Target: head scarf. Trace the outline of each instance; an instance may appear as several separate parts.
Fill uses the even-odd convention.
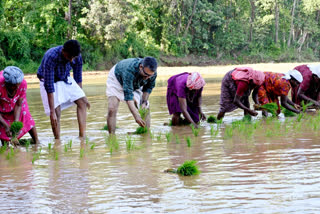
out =
[[[190,74],[189,73],[189,77],[188,75],[186,86],[191,90],[195,89],[196,90],[201,89],[206,84],[205,81],[198,72],[194,72]]]
[[[289,80],[293,77],[295,79],[300,83],[303,81],[303,77],[299,71],[295,70],[289,70],[285,75],[283,78]]]
[[[320,65],[307,65],[310,70],[311,70],[312,74],[315,74],[319,79],[320,77]]]
[[[5,80],[6,83],[15,84],[21,83],[23,81],[24,75],[21,69],[15,66],[9,66],[5,68],[3,72],[3,76]]]
[[[256,70],[254,70],[250,67],[238,67],[240,68],[235,68],[235,69],[232,73],[232,79],[235,80],[242,80],[248,82],[252,79],[254,84],[259,86],[263,83],[265,78],[265,74],[263,72]]]

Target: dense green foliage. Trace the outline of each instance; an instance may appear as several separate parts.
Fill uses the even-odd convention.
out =
[[[10,127],[10,130],[12,134],[12,137],[16,137],[21,129],[23,128],[23,123],[19,121],[16,121],[12,123]]]
[[[0,68],[10,65],[16,65],[20,67],[26,72],[36,72],[44,53],[48,48],[63,44],[67,39],[77,39],[81,42],[84,61],[84,70],[109,68],[117,61],[124,58],[152,55],[164,63],[173,65],[177,64],[177,59],[172,57],[183,57],[189,55],[206,56],[206,63],[225,63],[229,62],[240,63],[298,61],[307,60],[311,61],[318,59],[320,48],[319,44],[320,38],[319,22],[320,14],[320,0],[227,0],[223,1],[215,0],[88,0],[3,0],[0,4]]]

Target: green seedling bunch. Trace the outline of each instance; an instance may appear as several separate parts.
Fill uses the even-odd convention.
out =
[[[210,127],[210,130],[211,136],[216,137],[219,131],[218,126],[215,128],[214,127],[212,124]]]
[[[7,142],[5,142],[3,146],[0,147],[0,154],[2,154],[7,150],[8,146]]]
[[[126,141],[126,147],[127,151],[129,151],[133,149],[134,149],[135,145],[135,144],[134,140],[130,137],[132,136],[127,136]]]
[[[96,144],[94,143],[92,143],[90,147],[91,151],[92,150],[95,148]]]
[[[57,151],[54,152],[55,160],[58,160],[59,158],[59,152]]]
[[[40,153],[41,155],[42,148],[40,148],[39,151],[33,154],[32,163],[32,164],[36,163],[34,162],[40,158]]]
[[[49,153],[51,151],[52,147],[52,143],[48,143],[48,147]]]
[[[160,132],[157,137],[157,141],[160,141],[162,136],[162,133]]]
[[[199,128],[195,128],[193,124],[191,126],[192,132],[196,138],[198,136],[200,129]]]
[[[134,133],[135,134],[143,134],[148,132],[148,128],[146,127],[138,127]]]
[[[260,107],[262,110],[266,110],[267,112],[271,113],[273,117],[277,116],[277,113],[278,107],[277,103],[269,103],[265,104]]]
[[[15,154],[13,147],[10,147],[10,149],[8,153],[7,154],[6,159],[8,160],[14,156]]]
[[[148,115],[149,111],[149,109],[145,108],[140,108],[139,111],[140,117],[141,115],[142,120],[145,120],[147,115]]]
[[[171,141],[172,133],[171,132],[167,132],[165,135],[167,140],[167,144],[168,143]]]
[[[217,121],[218,121],[216,117],[212,115],[211,115],[207,118],[207,122],[210,123],[217,123]]]
[[[65,153],[68,152],[68,144],[65,144],[64,147],[64,151]]]
[[[224,137],[227,138],[227,139],[232,137],[233,135],[233,130],[232,126],[226,126],[225,129],[225,133]]]
[[[313,104],[310,102],[306,104],[305,103],[303,100],[301,103],[303,113],[306,112],[307,108],[311,106]]]
[[[185,161],[182,165],[178,167],[177,172],[179,174],[185,176],[197,175],[200,174],[200,169],[199,171],[197,164],[196,166],[197,161],[193,160],[188,160],[190,161]]]
[[[69,140],[68,142],[68,146],[71,150],[72,146],[72,140]]]
[[[23,128],[23,123],[19,121],[16,121],[12,123],[10,127],[10,130],[12,134],[13,139],[14,138],[18,135],[19,131]]]
[[[192,143],[192,141],[190,137],[189,136],[185,138],[186,142],[187,142],[187,146],[190,147],[191,147]]]
[[[108,135],[110,136],[105,138],[106,144],[109,148],[110,152],[111,155],[113,151],[114,150],[118,150],[119,146],[119,143],[117,138],[116,135]]]

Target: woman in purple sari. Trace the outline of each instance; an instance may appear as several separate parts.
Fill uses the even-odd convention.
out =
[[[181,125],[185,123],[185,122],[193,124],[197,129],[199,124],[197,124],[200,120],[205,120],[206,118],[202,111],[201,107],[202,99],[202,91],[205,84],[204,80],[199,73],[195,72],[191,73],[184,72],[186,73],[177,74],[168,79],[167,98],[167,103],[169,112],[172,117],[172,125]],[[180,117],[181,113],[184,115],[185,121]]]

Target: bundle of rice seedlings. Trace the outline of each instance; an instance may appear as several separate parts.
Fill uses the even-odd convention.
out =
[[[196,166],[197,161],[193,160],[188,160],[190,161],[185,161],[179,168],[178,166],[177,173],[184,176],[187,176],[196,175],[200,174],[200,169],[199,171],[197,164]]]
[[[287,109],[282,106],[281,105],[281,110],[285,117],[292,117],[296,116],[296,113],[291,111]]]
[[[215,116],[211,115],[207,118],[207,122],[210,123],[217,123],[217,118]]]
[[[19,121],[16,121],[12,123],[10,127],[10,130],[12,134],[12,137],[15,138],[19,132],[23,127],[23,123]]]
[[[135,134],[143,134],[148,132],[148,128],[146,127],[138,127],[134,133]]]
[[[278,115],[277,114],[278,107],[277,103],[268,103],[266,104],[265,104],[260,107],[262,110],[266,110],[267,112],[271,113],[273,117]]]

